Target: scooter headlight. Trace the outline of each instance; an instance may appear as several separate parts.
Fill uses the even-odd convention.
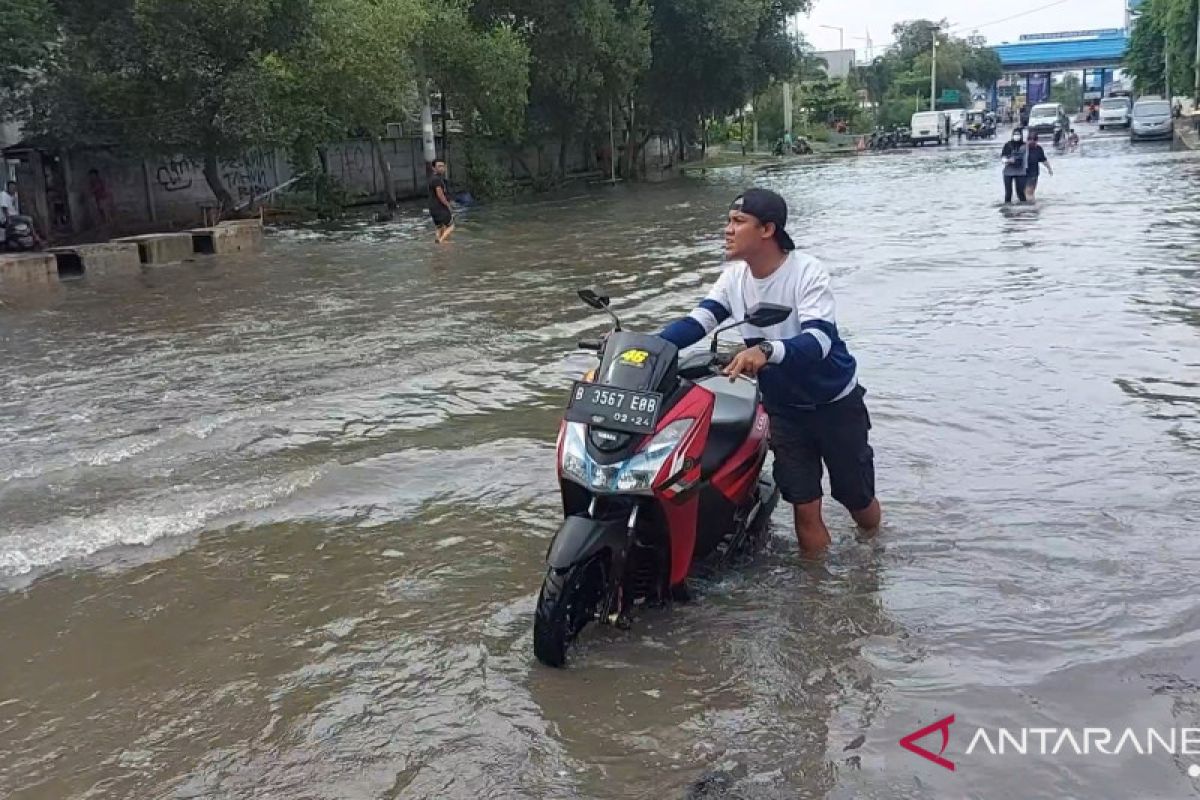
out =
[[[587,452],[585,441],[585,434],[586,428],[582,423],[571,422],[566,424],[562,447],[561,468],[564,473],[587,486],[591,486],[590,474],[591,459]]]
[[[605,465],[597,464],[586,451],[586,425],[576,422],[568,423],[565,427],[560,468],[564,475],[585,486],[600,492],[650,492],[656,476],[691,428],[696,420],[689,418],[675,421],[656,434],[643,449],[626,461]]]
[[[617,478],[616,488],[621,491],[649,491],[656,476],[695,422],[691,417],[674,421],[653,437],[646,447],[627,461]]]

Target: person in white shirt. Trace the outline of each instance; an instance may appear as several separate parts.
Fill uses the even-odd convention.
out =
[[[6,185],[6,189],[0,192],[0,222],[5,222],[9,216],[14,216],[20,213],[17,189],[17,184],[13,181],[9,181]]]
[[[829,274],[817,258],[798,252],[786,230],[787,204],[778,194],[762,189],[748,189],[732,203],[725,231],[726,268],[705,300],[688,316],[669,325],[659,335],[681,348],[694,344],[728,318],[741,319],[757,303],[786,305],[794,311],[784,322],[766,329],[742,326],[746,349],[737,354],[725,372],[733,378],[741,374],[756,375],[770,422],[771,447],[775,455],[774,476],[784,499],[794,506],[796,534],[804,556],[820,555],[832,541],[821,514],[822,461],[829,472],[831,493],[849,511],[860,528],[873,532],[881,523],[881,508],[875,493],[873,451],[869,443],[870,418],[863,399],[866,390],[858,383],[857,364],[838,332]]]
[[[0,191],[0,243],[6,242],[6,230],[8,217],[19,214],[19,203],[17,195],[17,186],[15,182],[9,180],[4,190]]]

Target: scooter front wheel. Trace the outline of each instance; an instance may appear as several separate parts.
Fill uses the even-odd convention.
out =
[[[606,555],[601,553],[561,571],[551,568],[547,571],[538,600],[535,616],[533,638],[535,656],[547,666],[560,667],[565,665],[567,651],[586,625],[599,611],[606,592],[608,563]]]

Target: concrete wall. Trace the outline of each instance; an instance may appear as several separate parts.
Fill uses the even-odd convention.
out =
[[[102,214],[89,188],[88,173],[95,168],[112,195],[108,211],[114,223],[102,231],[108,236],[115,233],[172,228],[191,228],[204,223],[204,211],[217,205],[203,173],[203,163],[188,157],[166,157],[144,160],[105,150],[77,150],[56,159],[51,155],[46,163],[59,165],[66,192],[70,229],[76,233],[101,231]],[[255,150],[237,159],[218,162],[223,182],[240,206],[295,177],[285,151]],[[329,172],[353,198],[383,198],[386,180],[369,140],[347,140],[327,145],[326,152]],[[420,138],[382,139],[382,154],[389,164],[399,198],[424,198],[427,184]],[[560,151],[556,142],[515,153],[499,148],[492,153],[497,167],[519,183],[558,170]],[[55,216],[46,198],[47,184],[42,175],[42,153],[26,149],[15,164],[25,210],[33,212],[42,230],[48,230],[43,221]],[[678,159],[676,140],[652,138],[640,154],[643,171],[652,174],[671,167]],[[580,142],[566,150],[566,174],[578,174],[597,169],[594,154]],[[455,172],[462,167],[461,145],[452,140],[447,156],[452,183],[465,177]]]
[[[204,176],[202,162],[186,157],[139,160],[101,150],[74,151],[68,158],[70,175],[67,181],[71,196],[71,214],[77,230],[87,230],[97,227],[100,221],[96,203],[89,189],[88,172],[93,169],[97,170],[112,196],[111,215],[120,223],[156,223],[175,227],[196,225],[203,217],[203,209],[215,207],[216,201]],[[253,196],[260,195],[292,176],[286,160],[275,153],[263,151],[248,154],[241,159],[220,161],[219,166],[223,182],[238,203],[246,202]]]

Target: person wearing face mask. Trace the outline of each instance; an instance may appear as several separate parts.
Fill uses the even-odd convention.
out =
[[[1014,128],[1010,141],[1005,144],[1002,150],[1003,172],[1003,177],[1005,192],[1005,203],[1011,203],[1014,188],[1019,201],[1026,202],[1025,188],[1028,165],[1028,150],[1023,140],[1021,128]]]

